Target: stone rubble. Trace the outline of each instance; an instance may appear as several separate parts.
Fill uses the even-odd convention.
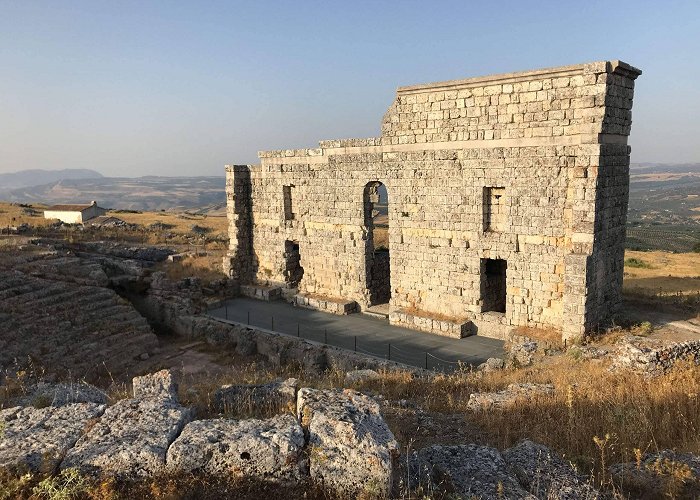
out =
[[[448,446],[435,445],[413,452],[408,459],[410,488],[421,487],[430,498],[430,492],[445,488],[453,492],[460,498],[479,498],[484,500],[499,499],[519,499],[536,500],[536,497],[526,491],[509,471],[508,466],[498,450],[489,447],[472,444]]]
[[[700,340],[672,343],[668,343],[636,336],[627,336],[616,345],[612,362],[612,369],[627,369],[651,375],[660,374],[668,370],[681,360],[691,360],[700,365]]]
[[[474,411],[483,411],[497,409],[501,409],[520,401],[530,401],[537,398],[554,394],[554,388],[552,384],[515,383],[509,385],[506,389],[501,391],[488,393],[472,393],[467,404],[468,409]]]
[[[380,413],[380,405],[371,398],[353,390],[321,390],[302,388],[298,392],[297,415],[308,437],[311,479],[352,498],[361,494],[383,497],[390,496],[396,459],[399,451],[397,442]]]
[[[503,456],[511,472],[526,489],[539,498],[545,498],[549,500],[572,500],[587,499],[591,500],[600,498],[600,493],[575,471],[572,466],[564,461],[545,446],[525,439],[513,447],[504,451]]]
[[[659,452],[645,454],[638,463],[633,462],[629,463],[614,464],[608,468],[614,484],[636,491],[645,492],[648,498],[657,498],[666,497],[663,484],[670,479],[678,481],[682,485],[680,491],[676,491],[676,498],[700,498],[700,456],[690,453],[683,453],[670,450],[664,450]]]
[[[195,421],[186,425],[182,433],[169,448],[167,455],[167,465],[169,470],[180,473],[200,471],[219,476],[247,476],[287,482],[298,480],[308,475],[308,464],[304,455],[305,439],[303,430],[294,416],[289,413],[264,420],[251,419],[245,420],[232,420],[224,419]]]

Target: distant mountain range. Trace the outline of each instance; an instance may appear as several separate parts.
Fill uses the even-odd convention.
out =
[[[644,162],[640,163],[632,163],[630,167],[634,173],[662,173],[660,172],[673,173],[700,172],[700,163],[665,163]]]
[[[223,213],[226,201],[224,177],[164,177],[148,176],[135,178],[115,178],[105,177],[81,179],[65,179],[53,182],[2,191],[0,189],[0,199],[12,202],[52,204],[63,203],[80,203],[96,200],[100,206],[105,208],[155,211],[162,210],[195,210],[208,213],[217,212]]]
[[[96,171],[88,169],[73,169],[53,170],[31,169],[10,173],[0,174],[0,193],[19,188],[34,186],[38,184],[45,184],[70,179],[94,179],[101,178],[104,176]]]
[[[0,200],[13,202],[45,204],[70,203],[85,203],[95,200],[104,208],[139,210],[197,210],[209,213],[222,212],[225,205],[225,177],[164,177],[150,176],[135,178],[109,178],[94,170],[84,169],[45,170],[35,169],[3,174],[0,174]]]

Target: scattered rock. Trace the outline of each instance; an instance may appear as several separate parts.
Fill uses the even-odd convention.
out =
[[[228,476],[232,475],[287,482],[297,480],[307,475],[307,463],[303,452],[305,443],[304,432],[294,416],[288,414],[278,416],[265,420],[202,420],[189,423],[167,452],[167,468],[177,472],[189,472],[202,471],[210,474]]]
[[[500,358],[488,358],[487,361],[481,364],[477,368],[477,370],[485,372],[489,372],[501,370],[505,368],[505,361]]]
[[[524,440],[515,446],[503,452],[503,456],[511,471],[515,475],[522,486],[538,497],[550,500],[577,500],[583,498],[592,500],[600,497],[600,493],[577,474],[570,464],[566,463],[545,446],[528,440]]]
[[[508,345],[508,357],[511,363],[515,364],[518,366],[528,366],[532,364],[534,356],[538,349],[538,343],[535,341],[527,337],[514,337]]]
[[[506,389],[498,392],[488,393],[472,393],[467,404],[467,408],[474,411],[492,409],[500,409],[522,400],[529,401],[536,397],[554,394],[554,388],[552,384],[516,383],[509,385]]]
[[[645,454],[639,463],[635,462],[611,465],[609,470],[615,485],[640,498],[660,498],[668,496],[676,498],[700,498],[700,456],[689,453],[682,453],[669,450],[665,450],[660,452]]]
[[[380,413],[379,404],[371,398],[353,390],[319,390],[303,388],[298,393],[297,412],[303,428],[307,431],[310,460],[310,474],[312,479],[344,495],[354,497],[361,494],[382,497],[389,496],[393,479],[394,461],[398,454],[398,444]]]
[[[104,406],[92,403],[77,403],[56,407],[49,407],[38,409],[31,407],[22,408],[16,407],[0,411],[0,467],[20,471],[28,469],[33,472],[53,472],[61,461],[66,451],[74,445],[90,422],[104,412]]]
[[[174,380],[172,373],[168,370],[162,370],[158,372],[138,377],[133,378],[132,382],[134,399],[151,397],[171,399],[176,399],[177,395],[178,387]]]
[[[283,411],[295,411],[296,396],[298,385],[298,379],[291,378],[286,380],[256,385],[228,385],[222,387],[214,393],[215,406],[219,412],[226,412],[231,410],[238,411],[244,408],[266,411],[278,412]]]
[[[376,380],[380,377],[379,373],[374,370],[368,369],[363,369],[359,370],[355,370],[345,373],[345,384],[351,384],[372,380]]]
[[[533,495],[529,494],[510,473],[507,465],[499,451],[493,448],[471,444],[454,446],[432,446],[412,453],[408,459],[409,475],[409,487],[414,488],[420,486],[429,497],[432,491],[444,489],[460,498],[501,499],[537,499]]]

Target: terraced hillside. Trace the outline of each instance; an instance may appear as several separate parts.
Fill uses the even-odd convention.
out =
[[[29,365],[58,374],[64,373],[74,378],[93,380],[106,376],[124,374],[149,356],[157,346],[157,338],[144,318],[127,302],[106,286],[110,280],[100,265],[91,261],[45,249],[38,248],[30,250],[0,253],[0,370],[16,366],[25,367]]]

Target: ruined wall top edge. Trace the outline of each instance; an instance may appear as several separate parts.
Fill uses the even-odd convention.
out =
[[[318,163],[328,154],[342,152],[347,148],[372,148],[425,143],[439,144],[479,140],[501,140],[502,144],[571,144],[576,137],[588,137],[578,142],[593,143],[602,141],[625,144],[630,128],[634,80],[642,73],[639,69],[617,60],[551,68],[402,87],[397,90],[395,99],[383,118],[381,137],[319,141],[319,148],[259,151],[258,156],[262,160],[285,158]]]
[[[405,86],[400,87],[396,90],[398,95],[438,90],[449,90],[482,86],[493,84],[514,83],[543,78],[553,78],[583,74],[600,73],[618,73],[633,79],[642,74],[641,70],[619,60],[612,60],[549,68],[476,77],[471,78]]]

